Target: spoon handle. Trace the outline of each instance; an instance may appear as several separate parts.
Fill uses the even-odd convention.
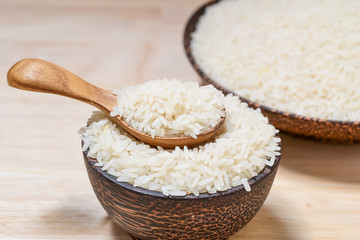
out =
[[[113,106],[116,105],[116,96],[111,93],[110,91],[99,88],[85,81],[74,74],[61,67],[49,62],[43,60],[30,58],[28,59],[24,59],[16,63],[8,72],[7,78],[8,80],[8,85],[23,90],[57,94],[79,100],[92,105],[107,113],[112,110]]]

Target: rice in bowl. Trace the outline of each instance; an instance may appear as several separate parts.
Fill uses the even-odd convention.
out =
[[[244,185],[246,190],[250,191],[248,180],[255,176],[264,169],[265,165],[272,166],[276,156],[280,155],[280,139],[276,135],[278,131],[268,122],[267,118],[262,115],[260,111],[249,108],[246,103],[241,102],[236,96],[229,95],[223,98],[226,111],[226,119],[222,128],[213,141],[191,149],[186,148],[164,149],[160,147],[155,148],[135,139],[109,120],[103,113],[97,112],[90,118],[88,126],[81,129],[81,138],[83,142],[83,151],[89,149],[88,156],[97,159],[99,165],[110,174],[116,176],[118,181],[133,184],[134,186],[161,192],[165,195],[180,196],[191,194],[197,196],[201,193],[214,193],[227,190],[235,186]]]
[[[194,138],[198,135],[207,131],[215,127],[225,115],[223,94],[211,85],[201,86],[196,82],[184,82],[174,79],[161,79],[157,80],[149,81],[139,85],[127,87],[120,91],[113,91],[118,97],[118,104],[111,113],[112,116],[120,116],[132,127],[153,137],[157,136],[164,137],[179,137],[190,136]]]
[[[207,7],[204,14],[200,17],[192,36],[190,47],[191,53],[200,69],[213,80],[242,97],[246,98],[253,102],[284,112],[318,119],[356,122],[360,120],[360,82],[358,78],[360,72],[359,68],[360,38],[358,33],[360,24],[360,2],[355,0],[343,1],[332,0],[326,1],[315,1],[277,0],[273,1],[255,0],[223,0]]]

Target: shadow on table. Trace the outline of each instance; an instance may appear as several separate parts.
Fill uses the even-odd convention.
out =
[[[296,222],[287,221],[287,219],[283,219],[278,213],[277,215],[277,210],[269,206],[264,205],[253,219],[242,229],[234,235],[229,238],[229,240],[235,239],[254,240],[260,239],[273,240],[296,240],[296,232],[302,232],[307,230],[305,229],[300,229],[300,226],[304,226],[301,222],[301,218]]]
[[[283,133],[281,134],[282,144],[282,156],[281,167],[304,174],[310,175],[314,177],[324,178],[334,181],[336,181],[356,184],[360,183],[360,144],[334,144],[324,143],[314,140],[297,137]]]
[[[104,220],[103,222],[110,225],[111,231],[110,235],[111,235],[112,238],[110,239],[117,240],[134,240],[129,234],[113,221],[111,219],[108,215],[104,218]]]
[[[109,218],[111,217],[107,217],[111,222],[111,227],[112,239],[115,240],[132,240],[133,238],[124,230],[114,222]]]

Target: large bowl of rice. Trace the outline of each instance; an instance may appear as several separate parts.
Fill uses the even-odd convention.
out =
[[[209,100],[209,104],[220,104],[219,109],[224,107],[226,114],[224,124],[214,138],[198,146],[191,148],[186,147],[170,149],[164,149],[160,147],[153,147],[136,139],[114,123],[101,112],[95,112],[88,122],[87,126],[80,130],[84,160],[91,184],[98,199],[113,221],[134,237],[141,239],[226,239],[243,227],[255,216],[267,197],[275,177],[281,154],[281,142],[277,130],[268,121],[259,110],[249,108],[247,103],[241,102],[239,98],[230,94],[226,96],[211,86],[200,87],[196,84],[190,86],[201,91],[216,91]],[[167,111],[174,112],[171,106],[161,108],[161,103],[170,104],[172,93],[164,102],[164,91],[172,91],[169,86],[179,84],[175,81],[164,80],[145,83],[146,89],[157,89],[149,92],[144,98],[150,109],[159,110],[167,117]],[[184,101],[176,102],[177,110],[185,111],[194,107],[200,101],[194,96],[190,102]],[[127,89],[117,93],[120,100],[127,96]],[[190,112],[202,120],[202,113]],[[131,92],[135,92],[141,87],[131,88]],[[178,97],[185,99],[185,92]],[[122,110],[118,108],[116,114],[121,114]],[[145,115],[153,115],[152,111]],[[197,95],[209,96],[201,93]],[[181,105],[185,102],[186,107]]]
[[[360,47],[360,2],[355,0],[341,1],[336,0],[324,1],[318,0],[314,1],[280,0],[271,1],[257,0],[218,0],[207,3],[194,12],[187,23],[184,35],[184,45],[189,61],[205,83],[212,84],[225,93],[233,93],[252,107],[259,108],[275,127],[286,132],[332,142],[352,143],[360,141],[360,69],[359,65]]]

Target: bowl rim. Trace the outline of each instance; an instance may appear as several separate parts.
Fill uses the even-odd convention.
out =
[[[126,182],[117,182],[117,177],[110,174],[105,170],[100,169],[103,167],[94,165],[98,162],[96,159],[87,156],[88,150],[82,151],[83,157],[87,164],[88,164],[99,174],[107,180],[121,187],[134,192],[144,195],[167,199],[189,200],[200,199],[210,199],[232,194],[241,191],[246,191],[243,185],[236,186],[229,189],[225,191],[219,192],[219,191],[213,194],[205,193],[200,193],[198,197],[192,194],[188,194],[185,196],[165,196],[162,192],[158,191],[150,190],[139,187],[135,187],[131,184]],[[278,132],[275,136],[281,140],[277,144],[280,148],[279,155],[275,156],[275,160],[273,166],[265,165],[264,169],[256,176],[248,180],[248,182],[251,188],[256,185],[263,180],[273,172],[277,170],[281,158],[282,152],[282,142]],[[82,141],[81,140],[81,148],[85,142]]]
[[[205,73],[201,69],[199,65],[196,62],[192,54],[190,45],[192,32],[195,31],[197,23],[199,19],[204,13],[206,8],[223,0],[213,0],[202,5],[197,9],[193,12],[186,23],[183,35],[183,46],[185,50],[186,55],[192,66],[201,78],[201,79],[210,84],[214,85],[226,94],[230,93],[234,95],[239,97],[242,101],[248,103],[250,107],[256,108],[260,108],[266,111],[292,118],[299,119],[312,122],[327,123],[344,125],[351,126],[360,126],[360,121],[351,121],[335,120],[320,118],[309,117],[304,115],[300,115],[295,113],[288,112],[257,103],[239,95],[223,86],[211,78]]]

